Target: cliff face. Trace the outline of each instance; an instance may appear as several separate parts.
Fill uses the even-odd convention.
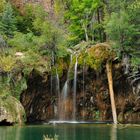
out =
[[[53,13],[54,0],[11,0],[12,4],[16,6],[18,9],[22,9],[23,8],[25,4],[30,3],[35,4],[42,5],[48,13]]]
[[[21,97],[21,101],[25,109],[27,117],[27,121],[30,122],[43,121],[58,120],[59,118],[64,112],[60,110],[59,105],[65,106],[65,116],[66,120],[71,120],[73,112],[73,80],[70,81],[70,87],[68,96],[64,103],[60,99],[59,101],[59,96],[56,91],[57,86],[56,81],[56,77],[53,78],[52,87],[52,92],[51,89],[51,78],[49,75],[47,81],[45,81],[44,76],[39,75],[35,70],[29,77],[28,82],[28,89],[22,93]],[[83,74],[79,69],[77,80],[77,85],[76,108],[76,120],[99,121],[112,121],[112,117],[109,94],[108,85],[105,69],[101,73],[97,73],[92,69],[87,68],[84,74],[85,77],[83,82]],[[134,122],[132,123],[140,122],[140,107],[139,109],[140,103],[139,96],[132,93],[132,88],[129,81],[128,82],[127,76],[123,75],[122,67],[117,68],[114,64],[114,71],[113,75],[115,94],[115,99],[117,110],[118,120],[123,123]],[[62,91],[64,85],[66,77],[60,77],[60,87]],[[84,82],[84,88],[82,87]]]

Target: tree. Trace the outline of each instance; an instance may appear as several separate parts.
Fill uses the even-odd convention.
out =
[[[110,4],[109,13],[107,13],[105,21],[105,30],[107,34],[108,38],[108,41],[112,41],[114,50],[116,51],[121,58],[125,54],[130,55],[131,59],[136,58],[138,59],[140,54],[139,45],[139,35],[140,33],[139,28],[140,28],[139,21],[139,14],[140,2],[139,2],[136,0],[132,1],[132,0],[127,1],[127,2],[123,0],[119,1],[119,4],[117,0],[113,0]]]
[[[1,19],[0,24],[0,33],[9,37],[12,37],[14,33],[14,31],[16,31],[17,30],[16,25],[16,18],[14,14],[14,12],[10,3],[7,3],[5,7],[1,17],[0,18]]]
[[[65,20],[67,24],[68,22],[68,29],[70,33],[70,37],[69,39],[73,46],[74,45],[78,44],[81,41],[83,40],[88,41],[95,40],[99,37],[96,36],[97,32],[99,32],[101,25],[101,21],[99,24],[98,22],[99,16],[97,18],[97,13],[98,9],[101,5],[101,2],[98,0],[74,0],[69,2],[65,1],[65,5],[67,5],[65,16],[66,17]],[[98,23],[98,27],[97,24],[97,22]]]
[[[106,68],[108,81],[109,89],[110,97],[112,112],[113,120],[114,124],[117,124],[117,115],[115,102],[114,93],[113,85],[112,70],[112,61],[108,60],[106,62]]]

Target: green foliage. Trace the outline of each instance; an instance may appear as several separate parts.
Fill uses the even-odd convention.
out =
[[[16,32],[16,18],[14,14],[14,12],[10,3],[7,3],[4,8],[2,15],[1,13],[0,22],[0,33],[9,37],[13,36],[14,32],[15,30]]]
[[[132,58],[132,61],[135,60],[137,61],[140,57],[139,42],[140,44],[139,37],[138,37],[140,34],[139,27],[140,29],[139,20],[139,16],[140,2],[136,0],[132,1],[130,0],[126,2],[127,1],[123,1],[123,0],[118,3],[117,3],[118,1],[117,0],[113,0],[111,4],[109,5],[113,6],[109,9],[113,10],[109,13],[107,15],[105,22],[105,30],[108,36],[108,39],[114,43],[112,44],[115,50],[118,54],[120,56],[125,53],[129,54]]]
[[[19,14],[17,14],[18,29],[19,31],[24,33],[33,32],[34,34],[38,34],[41,32],[38,32],[38,30],[41,26],[39,24],[45,21],[46,16],[47,18],[47,13],[45,11],[42,6],[30,4],[26,4],[24,8],[24,16]],[[35,22],[39,23],[35,25],[34,22]]]
[[[140,64],[140,57],[132,57],[131,61],[131,65],[132,65],[134,71],[138,69]]]
[[[12,95],[18,99],[20,99],[20,95],[22,92],[23,91],[26,89],[27,89],[27,82],[25,78],[26,77],[20,77],[20,79],[16,79],[13,84],[11,90],[11,95]],[[17,76],[17,78],[18,78],[18,77]]]
[[[3,12],[4,8],[6,4],[6,0],[1,0],[0,3],[0,13]]]
[[[13,57],[9,55],[8,56],[2,55],[4,56],[0,56],[0,70],[4,72],[11,72],[16,66],[16,59]]]
[[[122,11],[119,13],[113,13],[112,12],[111,17],[106,26],[106,31],[109,35],[109,39],[116,43],[116,47],[118,47],[120,51],[121,50],[127,51],[128,50],[130,46],[133,42],[132,40],[134,35],[137,33],[137,29],[135,29],[135,25],[130,22],[130,19],[128,13],[124,12],[126,11]]]
[[[1,97],[5,97],[11,94],[9,93],[11,92],[10,89],[10,83],[9,85],[10,81],[10,76],[0,76],[0,95]]]
[[[25,52],[30,50],[37,51],[36,43],[35,38],[35,37],[32,32],[25,34],[24,34],[20,32],[15,32],[15,34],[13,38],[9,40],[8,39],[8,43],[9,45],[14,47],[16,51],[20,51],[23,52],[24,51]]]
[[[0,96],[5,97],[11,95],[17,98],[18,99],[19,99],[21,92],[27,88],[26,79],[20,74],[22,73],[15,73],[17,74],[11,73],[4,73],[6,74],[1,74],[0,77]]]
[[[67,11],[65,15],[66,19],[69,24],[69,27],[68,27],[71,34],[69,39],[73,46],[79,43],[80,41],[85,40],[85,41],[92,40],[93,38],[95,28],[93,26],[95,25],[93,25],[95,21],[93,21],[93,17],[95,13],[95,12],[100,5],[100,1],[98,0],[81,0],[83,1],[76,0],[72,0],[71,3],[70,7]]]

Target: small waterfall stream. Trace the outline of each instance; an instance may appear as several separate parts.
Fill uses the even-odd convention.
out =
[[[85,60],[84,58],[83,67],[83,83],[82,87],[83,86],[82,90],[83,94],[82,92],[83,96],[83,102],[84,102],[85,99]],[[83,120],[85,120],[85,115],[83,113],[82,116]],[[85,106],[84,103],[83,104],[83,112],[85,110]]]
[[[77,68],[78,64],[77,57],[76,55],[76,60],[74,68],[74,81],[73,85],[74,83],[73,88],[73,116],[72,117],[74,122],[76,119],[76,98],[77,84]]]
[[[60,99],[60,82],[59,75],[57,69],[56,70],[56,92],[58,99],[57,105],[59,105]],[[60,108],[55,105],[54,106],[54,110],[55,116],[57,116],[59,109]]]
[[[58,95],[59,98],[60,92],[60,82],[59,75],[57,69],[56,70],[56,91]]]
[[[52,80],[53,82],[52,72],[50,74],[50,93],[52,96]],[[51,65],[50,67],[50,71],[52,71],[52,67]]]
[[[51,58],[51,62],[50,69],[51,73],[50,80],[50,90],[51,96],[53,93],[53,81],[52,68],[55,64],[55,62],[54,58],[55,60],[54,56],[54,52],[52,50]]]
[[[85,61],[84,59],[83,70],[83,96],[85,93]]]

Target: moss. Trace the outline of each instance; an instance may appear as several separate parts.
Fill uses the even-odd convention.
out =
[[[105,43],[100,43],[95,45],[94,45],[87,49],[86,49],[80,53],[79,58],[78,56],[78,61],[80,65],[84,65],[84,63],[92,68],[96,70],[101,69],[101,67],[102,63],[106,62],[108,60],[113,60],[115,57],[115,53],[111,50],[111,46],[109,44]]]
[[[0,69],[5,72],[9,72],[13,70],[16,64],[16,59],[13,57],[9,55],[10,56],[1,56],[0,59]]]
[[[19,101],[15,98],[11,96],[8,96],[4,98],[0,98],[0,104],[1,102],[0,107],[1,109],[5,111],[1,112],[1,114],[0,121],[5,120],[8,122],[16,124],[14,123],[20,123],[20,124],[24,122],[25,120],[25,113],[24,109]]]

